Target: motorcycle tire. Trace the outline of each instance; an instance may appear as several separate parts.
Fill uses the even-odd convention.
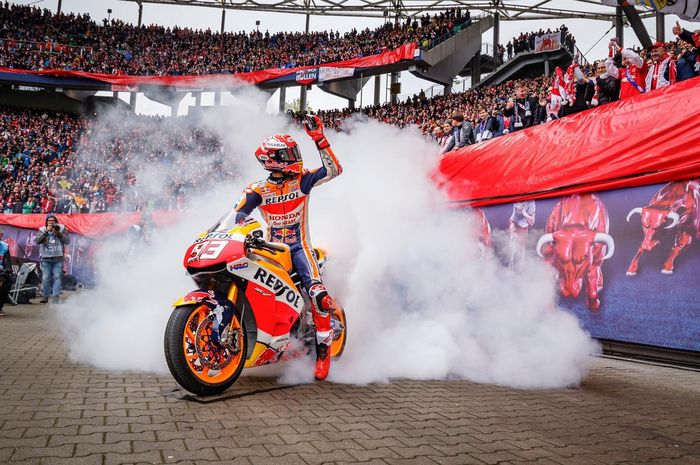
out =
[[[179,385],[191,393],[201,396],[210,396],[220,394],[236,382],[244,367],[247,349],[246,332],[242,321],[234,314],[230,327],[238,332],[234,336],[239,349],[235,353],[212,343],[210,338],[213,319],[211,310],[205,305],[194,304],[176,308],[172,313],[166,327],[164,342],[165,357],[171,373]]]
[[[342,306],[338,305],[332,314],[331,318],[338,319],[341,323],[343,327],[341,334],[335,335],[331,344],[330,353],[331,357],[337,358],[341,356],[344,350],[347,338],[347,321],[344,310]]]

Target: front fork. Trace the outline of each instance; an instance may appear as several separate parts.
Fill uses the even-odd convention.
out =
[[[241,348],[231,347],[231,341],[238,341],[232,332],[230,327],[235,311],[235,307],[234,303],[238,295],[238,288],[232,283],[226,295],[216,290],[206,290],[200,289],[190,292],[173,303],[173,308],[189,305],[205,305],[212,311],[214,320],[212,330],[211,338],[214,343],[219,346],[224,346],[236,352]]]

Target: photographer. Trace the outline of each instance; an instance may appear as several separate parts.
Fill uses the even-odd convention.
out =
[[[64,246],[70,243],[70,238],[64,225],[59,224],[55,215],[49,213],[46,218],[45,227],[41,227],[37,236],[36,241],[40,246],[43,296],[41,300],[42,304],[48,302],[50,295],[53,303],[58,303],[62,285],[62,276],[64,260]]]

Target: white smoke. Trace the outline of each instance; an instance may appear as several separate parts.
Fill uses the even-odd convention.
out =
[[[468,211],[447,209],[443,195],[435,189],[428,177],[436,161],[433,147],[414,132],[372,122],[354,121],[350,133],[329,133],[328,137],[345,170],[341,176],[313,192],[311,202],[311,230],[315,245],[329,249],[331,256],[326,273],[326,284],[347,312],[349,333],[345,354],[332,365],[330,381],[348,383],[384,382],[394,378],[427,379],[457,378],[520,387],[560,387],[578,384],[585,375],[591,355],[598,348],[572,315],[556,309],[555,285],[545,265],[535,258],[527,258],[522,272],[512,273],[491,252],[478,261],[476,221]],[[298,127],[289,128],[283,118],[262,113],[261,96],[251,91],[222,112],[204,116],[203,123],[227,138],[228,162],[240,175],[229,184],[213,188],[197,199],[178,225],[159,234],[157,244],[133,263],[119,262],[106,255],[101,262],[102,281],[98,289],[76,293],[62,309],[74,359],[107,369],[167,372],[163,357],[162,340],[170,303],[193,287],[182,270],[182,255],[192,239],[231,207],[246,183],[266,176],[251,155],[261,140],[271,133],[289,131],[300,143],[307,168],[320,165],[313,145]],[[310,360],[284,364],[282,382],[295,382],[312,380]]]

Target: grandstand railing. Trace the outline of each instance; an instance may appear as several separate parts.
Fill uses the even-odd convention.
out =
[[[476,21],[484,18],[487,14],[480,14],[482,15],[471,16],[463,22],[459,24],[455,24],[452,31],[449,32],[437,37],[429,42],[428,47],[422,47],[425,51],[433,48],[451,37],[452,37],[463,29],[469,27]],[[459,30],[455,32],[455,30],[459,25]]]
[[[67,52],[77,53],[82,57],[85,55],[93,53],[93,47],[66,44],[62,44],[57,42],[47,41],[27,41],[8,38],[0,38],[0,47],[12,50],[23,49],[38,50],[56,54]]]

